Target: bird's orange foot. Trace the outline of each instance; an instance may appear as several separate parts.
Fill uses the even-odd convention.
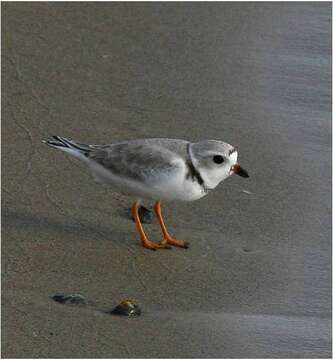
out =
[[[170,237],[166,237],[168,238],[164,238],[164,240],[159,244],[167,244],[178,247],[185,248],[189,248],[189,243],[185,241],[181,240],[177,240]]]
[[[171,246],[166,243],[161,243],[157,244],[153,242],[148,240],[149,241],[142,241],[143,246],[146,248],[150,249],[154,251],[158,249],[172,249]]]

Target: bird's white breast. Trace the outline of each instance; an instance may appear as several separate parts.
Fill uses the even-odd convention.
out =
[[[181,166],[176,167],[177,170],[167,173],[152,174],[152,178],[147,178],[147,181],[137,181],[118,176],[97,163],[91,161],[90,166],[97,180],[112,185],[117,188],[120,192],[135,196],[142,198],[150,198],[156,200],[179,201],[191,201],[199,199],[207,194],[198,182],[187,176],[187,168],[183,160]]]

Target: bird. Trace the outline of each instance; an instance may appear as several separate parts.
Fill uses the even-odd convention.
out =
[[[148,249],[154,250],[161,249],[169,249],[173,246],[184,248],[189,248],[189,242],[182,240],[178,240],[171,236],[166,226],[162,214],[161,201],[195,201],[205,196],[224,180],[233,174],[248,178],[250,174],[238,164],[238,152],[235,147],[225,142],[217,140],[204,140],[197,142],[191,142],[186,140],[165,138],[156,138],[138,139],[102,145],[90,145],[77,142],[58,136],[54,136],[42,142],[52,147],[63,151],[81,160],[88,165],[96,181],[111,185],[118,191],[124,194],[134,196],[136,200],[130,209],[143,246]],[[164,238],[158,243],[149,240],[143,228],[139,215],[139,209],[143,199],[155,200],[154,209]]]

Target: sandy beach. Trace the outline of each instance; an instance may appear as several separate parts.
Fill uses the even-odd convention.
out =
[[[2,358],[331,358],[331,350],[331,3],[138,3],[97,3],[15,2],[2,4],[2,265]],[[83,143],[102,144],[138,138],[157,137],[179,138],[189,140],[220,139],[238,147],[240,164],[251,174],[249,179],[232,176],[202,200],[191,203],[171,203],[163,205],[168,228],[176,237],[190,242],[191,248],[152,252],[142,247],[134,226],[127,213],[134,199],[118,194],[111,188],[96,184],[84,164],[44,145],[41,141],[51,135],[61,135]],[[115,317],[103,312],[127,298],[135,299],[142,307],[142,316],[133,319]],[[57,293],[80,293],[92,302],[92,306],[82,307],[59,304],[50,298]],[[144,227],[152,240],[159,241],[162,236],[156,221]]]

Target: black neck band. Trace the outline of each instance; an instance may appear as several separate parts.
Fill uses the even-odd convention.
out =
[[[190,155],[189,148],[190,144],[188,144],[187,147],[187,153],[188,157],[186,161],[186,163],[188,171],[186,175],[186,178],[190,178],[191,177],[193,181],[197,181],[206,193],[208,190],[205,185],[204,181],[200,173],[194,166]]]

